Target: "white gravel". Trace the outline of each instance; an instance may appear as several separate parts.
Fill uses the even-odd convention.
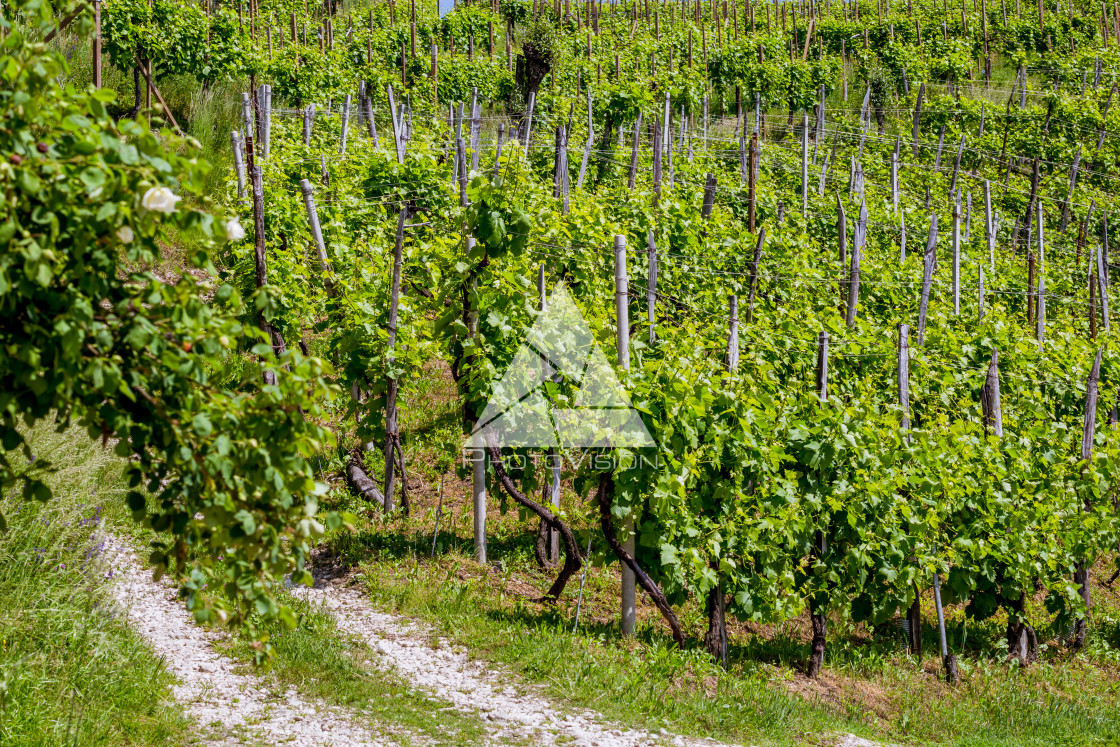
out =
[[[376,725],[360,723],[355,712],[301,698],[292,688],[284,692],[273,691],[241,665],[216,652],[212,644],[224,634],[196,626],[170,583],[156,582],[129,544],[106,534],[106,557],[114,572],[110,591],[134,628],[145,637],[180,683],[173,687],[173,696],[209,733],[199,733],[197,742],[216,745],[276,744],[300,747],[318,745],[396,745],[397,740],[370,733]],[[364,594],[338,577],[333,582],[317,574],[315,588],[295,587],[292,593],[332,612],[339,629],[367,643],[381,667],[397,671],[409,684],[449,703],[455,710],[480,717],[485,729],[486,745],[571,745],[575,747],[644,747],[651,745],[682,747],[730,747],[714,741],[621,727],[588,710],[565,710],[552,705],[535,686],[519,683],[510,673],[487,666],[410,620],[374,611]],[[836,747],[873,746],[871,742],[841,733]]]
[[[181,683],[172,688],[175,699],[183,704],[186,714],[211,731],[198,737],[201,743],[219,745],[272,744],[300,747],[319,745],[388,745],[396,742],[373,738],[368,727],[358,723],[343,709],[310,702],[293,692],[271,692],[257,676],[235,672],[241,665],[214,651],[212,645],[222,634],[195,625],[171,584],[155,582],[131,548],[123,541],[106,535],[106,557],[113,571],[112,595],[134,629],[143,635]]]
[[[298,587],[292,592],[332,612],[339,628],[366,642],[386,667],[392,667],[412,685],[450,703],[456,710],[481,716],[485,725],[488,744],[568,745],[606,747],[637,747],[649,745],[687,745],[691,747],[722,747],[712,740],[696,740],[670,734],[662,730],[657,734],[619,726],[590,711],[568,711],[557,708],[543,697],[537,688],[519,683],[510,673],[490,668],[470,658],[467,652],[430,633],[415,623],[374,610],[360,591],[343,583],[331,583],[317,576],[314,588]]]

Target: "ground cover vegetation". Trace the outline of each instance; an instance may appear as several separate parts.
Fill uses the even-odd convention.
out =
[[[656,445],[634,468],[604,472],[593,459],[564,467],[560,505],[552,505],[551,470],[491,448],[483,483],[491,503],[518,510],[492,528],[513,538],[473,557],[540,565],[534,597],[573,598],[585,563],[629,568],[664,621],[649,633],[732,666],[767,655],[817,678],[828,660],[857,662],[852,630],[896,641],[900,621],[911,655],[936,650],[939,675],[984,690],[989,656],[1062,677],[1089,661],[1108,669],[1118,643],[1107,584],[1115,580],[1117,368],[1111,338],[1109,237],[1117,156],[1117,17],[1107,8],[1074,2],[1035,8],[985,3],[494,3],[463,4],[441,18],[433,4],[167,3],[102,2],[103,45],[119,85],[132,80],[132,115],[144,111],[145,73],[156,86],[249,92],[191,140],[176,140],[173,102],[158,138],[141,119],[111,119],[108,94],[54,83],[67,62],[37,40],[55,22],[37,2],[22,7],[6,41],[10,112],[36,121],[8,131],[5,303],[9,304],[5,447],[20,446],[19,420],[78,419],[133,460],[134,483],[159,495],[158,509],[130,497],[139,518],[167,538],[152,560],[181,574],[200,622],[229,615],[260,639],[259,620],[296,617],[276,600],[276,581],[302,568],[317,533],[355,564],[420,547],[435,494],[408,495],[418,475],[433,484],[452,472],[464,429],[469,432],[541,311],[542,292],[563,283],[619,377]],[[1104,675],[1079,705],[1069,682],[1061,687],[1075,729],[1115,739],[1114,690]],[[135,268],[156,261],[162,239],[194,233],[187,262],[215,276],[206,290],[185,274],[173,285]],[[804,620],[797,656],[762,654],[751,635]],[[501,639],[503,600],[487,596],[463,614]],[[365,503],[346,497],[327,473],[343,473],[391,519],[371,519]],[[6,466],[5,479],[35,498],[49,495],[32,473]],[[578,381],[560,379],[545,386],[553,401],[574,404]],[[161,210],[159,187],[190,195],[185,209]],[[392,598],[397,576],[367,567],[376,591]],[[229,167],[210,177],[197,157],[203,149]],[[225,597],[201,593],[213,576],[226,580]],[[421,575],[451,568],[401,559]],[[364,513],[364,535],[340,526]]]

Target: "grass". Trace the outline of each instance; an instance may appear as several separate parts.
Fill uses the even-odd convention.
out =
[[[96,518],[104,514],[105,505],[119,500],[120,462],[76,429],[58,434],[46,427],[32,433],[30,443],[38,465],[47,460],[58,466],[48,479],[57,497],[47,504],[25,502],[19,494],[0,497],[0,507],[9,522],[8,532],[0,533],[0,745],[115,745],[119,744],[156,745],[185,742],[193,727],[169,699],[173,678],[139,635],[130,630],[110,604],[102,587],[111,570],[102,557],[96,534]]]
[[[752,744],[799,744],[839,731],[906,744],[1009,745],[1115,744],[1120,741],[1119,681],[1115,648],[1101,639],[1115,627],[1115,613],[1098,608],[1094,638],[1084,656],[1051,656],[1026,670],[1003,662],[998,653],[969,652],[961,658],[963,684],[954,690],[943,683],[930,629],[925,638],[930,648],[922,665],[907,654],[898,640],[871,640],[864,631],[834,623],[826,669],[818,681],[809,680],[795,668],[808,652],[795,620],[781,629],[754,632],[735,625],[728,672],[715,665],[701,648],[696,634],[685,651],[676,650],[651,609],[642,610],[643,623],[634,642],[619,638],[613,606],[618,592],[613,573],[601,567],[591,570],[579,634],[572,634],[575,587],[561,604],[553,608],[531,601],[544,589],[544,578],[515,553],[502,553],[506,570],[479,567],[469,559],[469,540],[464,538],[434,560],[427,559],[429,534],[415,531],[412,552],[402,551],[400,528],[386,523],[382,530],[367,531],[356,541],[339,542],[352,556],[361,553],[360,575],[377,606],[424,620],[478,655],[543,685],[551,697],[574,706],[593,708],[629,725]],[[975,641],[998,637],[1000,624],[993,621],[969,633]],[[691,618],[694,635],[699,629],[695,609],[681,616]]]
[[[1120,745],[1120,594],[1106,586],[1094,589],[1094,618],[1086,648],[1076,656],[1059,647],[1040,599],[1027,607],[1043,644],[1042,661],[1024,670],[1005,660],[1003,616],[967,624],[961,607],[947,608],[948,636],[960,662],[962,685],[953,689],[942,681],[932,598],[923,599],[923,661],[908,655],[901,634],[875,632],[841,619],[831,621],[825,671],[817,681],[810,680],[799,670],[808,654],[808,620],[797,619],[773,626],[730,624],[730,666],[726,672],[706,656],[699,640],[706,621],[701,603],[693,599],[677,611],[691,639],[685,650],[676,651],[654,608],[639,604],[639,633],[633,641],[617,635],[618,567],[595,565],[588,572],[579,633],[572,633],[579,582],[575,579],[555,607],[535,602],[553,578],[536,567],[532,546],[535,524],[513,511],[504,512],[496,495],[487,519],[490,566],[473,563],[470,487],[465,474],[449,469],[448,450],[455,448],[458,423],[449,376],[432,362],[422,376],[410,377],[402,393],[402,436],[410,458],[412,516],[388,518],[337,488],[333,500],[359,517],[358,531],[331,536],[327,545],[356,570],[376,606],[423,620],[472,652],[541,685],[557,702],[595,709],[628,725],[736,742],[779,745],[830,742],[830,733],[846,732],[898,744],[1005,745]],[[565,484],[564,504],[582,545],[595,523],[589,505]],[[447,477],[435,557],[430,557],[441,475]],[[1103,559],[1095,579],[1107,578],[1111,559]],[[607,556],[601,541],[593,546],[593,558]]]
[[[367,645],[338,630],[331,613],[289,596],[287,601],[299,615],[299,626],[291,632],[275,627],[270,631],[277,658],[261,684],[281,690],[293,686],[300,694],[352,709],[358,718],[368,720],[376,735],[387,734],[403,744],[470,745],[481,742],[482,723],[475,717],[450,709],[449,704],[411,688],[395,673],[378,669]],[[247,642],[232,640],[222,647],[227,655],[244,662],[252,662],[253,650]]]

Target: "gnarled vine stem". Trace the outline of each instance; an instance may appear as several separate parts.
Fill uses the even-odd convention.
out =
[[[609,546],[615,554],[634,574],[638,582],[653,601],[671,628],[674,640],[681,649],[684,645],[684,637],[679,621],[661,590],[637,563],[636,559],[627,552],[618,540],[613,527],[610,508],[610,496],[613,479],[609,473],[604,473],[601,477],[597,496],[600,512],[601,525]]]

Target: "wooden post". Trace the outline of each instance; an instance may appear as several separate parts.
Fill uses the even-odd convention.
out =
[[[1043,210],[1040,200],[1036,206],[1038,262],[1038,278],[1036,294],[1037,305],[1036,320],[1036,338],[1041,350],[1044,341],[1045,321],[1045,268],[1044,245]]]
[[[457,179],[459,188],[460,202],[460,207],[468,208],[467,183],[466,147],[463,137],[456,137],[456,162],[455,167],[457,171]]]
[[[907,234],[905,218],[905,213],[900,214],[900,266],[905,264],[906,258],[907,238]]]
[[[433,43],[430,48],[431,66],[430,76],[432,81],[433,101],[438,106],[438,74],[437,45]]]
[[[959,683],[959,675],[957,669],[956,658],[948,652],[945,624],[940,592],[939,573],[935,572],[933,577],[934,587],[934,598],[938,623],[940,648],[946,675],[946,679],[949,684],[955,685]]]
[[[1032,248],[1028,245],[1027,249],[1028,255],[1028,271],[1026,301],[1026,317],[1028,325],[1034,323],[1034,312],[1035,308],[1034,301],[1035,274],[1036,262],[1034,253]]]
[[[985,237],[989,255],[989,265],[991,270],[995,272],[995,228],[994,217],[992,213],[991,200],[991,193],[990,182],[984,179],[983,183],[985,216]]]
[[[1103,346],[1098,351],[1087,380],[1087,387],[1081,455],[1081,461],[1088,463],[1092,458],[1092,451],[1098,400],[1098,391],[1100,368],[1103,351]],[[1084,643],[1088,619],[1091,609],[1090,572],[1086,561],[1082,560],[1078,565],[1075,574],[1075,582],[1079,585],[1081,597],[1086,609],[1086,617],[1078,620],[1076,624],[1073,647],[1078,650]],[[1085,508],[1086,512],[1092,509],[1087,498]]]
[[[1070,183],[1066,200],[1063,205],[1060,227],[1060,232],[1065,233],[1067,228],[1071,205],[1076,184],[1081,154],[1081,147],[1079,143],[1077,148],[1071,169]]]
[[[924,338],[929,299],[930,288],[936,259],[936,245],[938,236],[937,227],[937,215],[932,213],[927,245],[924,256],[923,282],[921,291],[919,315],[918,346],[924,345]]]
[[[387,386],[385,412],[386,443],[384,449],[384,504],[386,513],[392,513],[394,509],[395,467],[395,451],[404,455],[399,445],[399,433],[397,419],[397,400],[399,384],[397,377],[388,377],[386,382]],[[399,308],[399,300],[402,264],[404,227],[407,215],[407,207],[402,207],[399,212],[397,225],[388,324],[387,361],[391,367],[395,354]]]
[[[258,288],[267,284],[267,270],[263,194],[263,181],[261,167],[250,162],[250,169],[252,186],[255,250],[256,283]],[[268,335],[274,351],[278,354],[283,352],[283,342],[278,332],[262,314],[259,327]],[[270,370],[265,373],[264,380],[267,385],[276,385],[277,381],[275,372]],[[251,135],[246,135],[247,141],[246,153],[251,153]]]
[[[717,184],[715,174],[708,172],[704,189],[701,216],[706,221],[710,216],[714,207],[715,192]]]
[[[808,114],[803,112],[802,125],[802,135],[801,150],[802,214],[807,217],[808,187]]]
[[[1095,258],[1090,258],[1089,262],[1088,283],[1088,310],[1090,333],[1090,339],[1096,340],[1097,335],[1096,310],[1096,290],[1097,284]]]
[[[727,348],[727,362],[728,370],[732,372],[737,370],[739,363],[739,328],[737,296],[733,294],[729,296],[729,330]]]
[[[554,508],[559,508],[561,495],[561,462],[555,449],[549,448],[546,453],[546,468],[551,472],[551,483],[547,488],[549,501]],[[559,562],[559,548],[560,536],[558,530],[548,526],[546,536],[548,561],[555,564]],[[545,272],[545,267],[543,263],[538,267],[538,310],[543,313],[547,310],[547,302]],[[547,363],[542,357],[542,378],[544,378]]]
[[[890,166],[890,185],[892,205],[893,212],[898,213],[899,193],[898,167],[899,165],[899,141],[896,141],[896,146],[891,155]]]
[[[101,0],[93,0],[93,11],[94,21],[92,47],[93,85],[97,88],[102,87],[102,58],[101,35]]]
[[[638,163],[638,154],[640,142],[641,110],[639,110],[634,126],[634,131],[632,141],[632,148],[630,166],[628,181],[628,187],[631,191],[635,187]]]
[[[151,63],[149,60],[146,66],[136,55],[136,63],[140,66],[139,68],[147,83],[147,107],[151,108],[151,95],[154,93],[162,108],[162,112],[168,119],[178,134],[182,136],[183,132],[177,123],[169,106],[168,107],[161,94],[152,81],[151,72]]]
[[[984,421],[985,429],[997,437],[1003,438],[1003,430],[998,363],[999,358],[998,349],[993,349],[985,382],[981,389],[981,404]]]
[[[866,202],[862,200],[859,217],[857,221],[852,250],[849,278],[848,301],[846,320],[846,324],[849,328],[855,325],[859,294],[860,278],[860,256],[866,239],[867,213]]]
[[[965,143],[966,136],[962,134],[957,153],[955,158],[954,167],[949,190],[950,196],[956,189],[959,169]],[[959,194],[958,196],[958,203],[959,201]]]
[[[401,124],[395,100],[393,89],[391,83],[387,87],[387,93],[393,132],[396,156],[399,164],[404,164],[405,149],[405,145],[401,128]]]
[[[901,411],[901,429],[907,432],[911,428],[909,398],[909,326],[904,324],[898,324],[897,351],[897,376],[898,398]]]
[[[505,126],[504,123],[499,123],[497,133],[495,157],[493,174],[494,178],[498,177],[500,170],[500,166],[501,152]]]
[[[762,228],[756,241],[753,258],[750,267],[750,282],[748,294],[747,323],[753,323],[754,319],[754,308],[758,285],[759,269],[762,251],[766,236],[766,231]]]
[[[304,110],[303,117],[302,141],[305,146],[309,146],[311,137],[313,120],[315,112],[315,104],[309,104]]]
[[[920,117],[925,88],[925,83],[923,82],[919,85],[913,117],[912,138],[912,150],[915,157],[918,157],[919,142]]]
[[[628,283],[626,259],[626,239],[624,235],[616,235],[614,241],[615,298],[617,362],[620,368],[628,373],[630,369],[629,352]],[[636,628],[635,591],[635,574],[627,565],[623,563],[621,582],[621,610],[620,631],[624,637],[633,637]],[[635,518],[632,514],[624,523],[627,537],[623,542],[623,547],[630,556],[634,555],[636,544],[636,533]]]
[[[649,342],[652,346],[656,339],[655,327],[656,315],[656,304],[658,265],[657,249],[652,229],[647,232],[648,269],[647,278],[647,314],[649,338]]]
[[[960,316],[960,217],[960,197],[958,193],[951,197],[952,203],[951,247],[952,255],[952,291],[954,316]]]
[[[530,150],[530,143],[532,122],[535,104],[535,92],[530,94],[527,111],[525,119],[524,136],[524,155],[526,162],[528,162]]]
[[[978,264],[978,322],[983,321],[984,315],[984,269],[982,265]]]
[[[827,382],[828,378],[829,334],[825,331],[820,331],[818,339],[817,364],[816,371],[816,391],[821,402],[827,402],[828,396],[828,387]]]
[[[756,175],[758,160],[758,136],[756,132],[751,138],[748,156],[748,229],[751,234],[755,233],[756,210]]]
[[[344,155],[346,151],[349,119],[350,119],[351,95],[347,94],[345,97],[342,110],[341,121],[340,146],[340,155]]]

